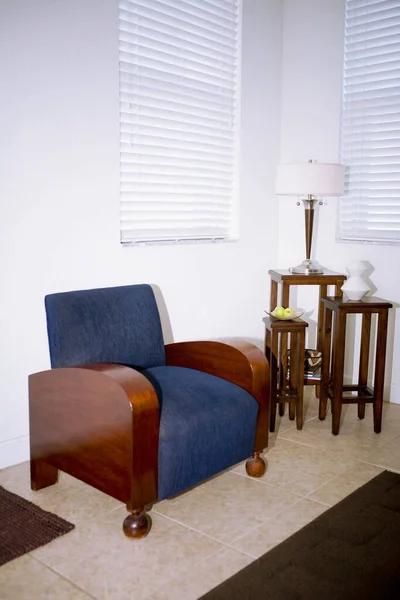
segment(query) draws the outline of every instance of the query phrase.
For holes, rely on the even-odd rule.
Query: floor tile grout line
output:
[[[225,542],[197,529],[169,516],[165,515],[161,513],[157,512],[157,516],[158,515],[169,520],[174,523],[184,527],[193,532],[200,535],[212,540],[218,543],[221,547],[212,552],[207,556],[201,559],[199,563],[196,563],[196,567],[200,565],[208,560],[213,556],[220,552],[224,549],[228,548],[255,560],[258,557],[232,547],[229,542]],[[178,567],[178,572],[183,572],[186,570],[184,568],[180,570]],[[270,519],[265,520],[257,526],[259,526],[263,524]],[[300,500],[303,498],[299,498],[299,502]]]
[[[163,513],[155,511],[157,515],[161,516],[194,532],[210,539],[224,546],[230,547],[229,542],[225,542],[193,527]],[[276,517],[302,500],[306,498],[293,493],[292,495],[298,495],[298,499],[287,507],[283,507],[271,516],[262,521],[247,531],[251,531],[264,524]],[[276,488],[280,491],[284,491],[282,489]],[[245,534],[243,532],[238,538]]]
[[[313,494],[319,490],[330,484],[336,479],[342,476],[347,471],[352,467],[346,467],[345,469],[338,474],[334,476],[321,485],[316,488],[308,494],[307,494],[306,498],[310,499],[311,500],[316,501],[331,507],[335,505],[330,505],[329,503],[323,502],[310,497],[311,494]],[[356,462],[362,462],[355,459],[353,460]],[[362,484],[360,484],[360,488]]]
[[[299,497],[299,499],[306,497],[298,492],[294,492],[280,487],[276,485],[269,482],[265,481],[260,478],[253,478],[249,476],[245,473],[233,472],[234,474],[254,482],[254,483],[259,484],[273,488],[282,492],[283,492]],[[268,472],[268,470],[267,470],[265,475],[267,476]]]
[[[224,545],[224,542],[216,538],[211,535],[199,530],[194,527],[187,524],[177,519],[158,511],[153,508],[152,511],[159,516],[168,520],[176,524],[186,528],[191,531],[214,541],[220,544]]]
[[[197,567],[202,565],[219,553],[227,549],[232,550],[248,558],[252,559],[249,564],[250,564],[256,560],[255,557],[235,548],[233,548],[226,544],[222,544],[222,547],[213,552],[209,555],[201,559],[199,563],[197,563]],[[168,581],[173,581],[177,573],[185,574],[185,568],[180,569],[178,568],[171,577]],[[158,587],[154,591],[150,592],[150,598],[159,591],[165,588],[165,582]],[[203,595],[215,587],[213,584],[209,589],[201,593],[203,597]],[[223,580],[224,581],[230,577]]]
[[[303,442],[286,437],[283,435],[278,438],[295,444],[302,445],[313,448],[317,450],[321,450],[325,452],[331,453],[332,455],[339,456],[343,456],[347,455],[346,449],[342,447],[337,449],[328,448],[320,443],[307,442]],[[381,449],[391,444],[395,440],[386,440],[388,441],[383,441],[381,445],[377,448],[371,450],[371,453]],[[359,458],[357,458],[352,460],[363,460]]]
[[[331,506],[316,500],[310,499],[306,497],[300,497],[299,499],[288,507],[283,508],[278,512],[261,523],[255,526],[248,531],[244,534],[242,534],[233,540],[229,544],[232,548],[231,544],[236,542],[246,535],[246,536],[253,532],[260,527],[267,524],[286,511],[286,510],[291,509],[304,500],[308,500],[311,502],[315,502],[316,504],[320,504],[327,507],[327,508],[331,508]],[[233,549],[237,549],[234,546]],[[253,554],[249,556],[254,556]],[[254,557],[257,558],[259,557]]]
[[[327,448],[322,443],[304,442],[296,440],[286,437],[283,435],[278,438],[295,444],[302,445],[313,448],[317,450],[321,450],[329,453],[333,455],[338,456],[343,455],[343,453],[346,453],[346,449],[341,448],[336,450],[335,449]],[[390,441],[383,443],[382,447],[387,444],[392,442]],[[356,458],[352,460],[357,460]]]
[[[61,579],[67,582],[75,588],[94,600],[98,600],[98,598],[76,584],[76,583],[69,579],[59,572],[54,568],[50,566],[46,563],[36,556],[30,553],[27,554],[34,560],[38,562],[43,566],[48,569],[56,575]]]
[[[271,483],[269,482],[265,482],[258,480],[257,479],[257,483],[259,483],[275,489],[280,491],[281,492],[287,493],[298,497],[297,501],[296,502],[303,499],[308,499],[308,493],[304,494],[302,494],[299,492],[295,492],[286,488],[282,487],[280,487],[276,484]],[[235,473],[238,475],[242,477],[249,477],[245,474],[239,473]],[[317,486],[319,487],[314,489],[320,489],[318,488],[322,486]],[[320,484],[323,485],[325,484]],[[312,493],[314,492],[309,492]]]
[[[299,500],[304,499],[309,499],[308,496],[309,493],[303,494],[284,488],[272,483],[263,481],[260,479],[256,479],[255,482],[268,486],[275,489],[298,497]],[[244,473],[235,472],[235,474],[246,478],[250,477]],[[311,493],[323,486],[325,483],[314,489]],[[341,474],[349,467],[346,467],[343,472],[339,473]],[[332,479],[333,479],[338,475],[334,475]],[[355,459],[354,462],[358,462]]]
[[[375,466],[384,470],[390,471],[392,472],[399,473],[400,475],[400,465],[398,469],[397,469],[393,467],[389,467],[379,463],[373,463],[366,460],[361,460],[363,461],[358,461],[373,466]]]
[[[340,457],[345,458],[349,458],[354,461],[361,460],[346,455],[342,455],[342,452],[335,451],[331,449],[327,449],[326,447],[319,445],[314,445],[310,443],[307,443],[296,440],[289,439],[282,436],[278,438],[287,442],[288,442],[309,448],[313,448],[313,449],[325,452],[331,455],[336,458]],[[268,449],[266,449],[266,456],[268,459]]]
[[[279,510],[247,531],[234,538],[233,542],[239,539],[245,535],[247,535],[261,526],[271,521],[283,513],[290,508],[290,509],[295,506],[300,502],[306,500],[331,508],[331,505],[317,500],[311,499],[306,496],[302,496],[291,492],[287,492],[294,496],[297,496],[297,500],[288,506],[280,508]],[[231,546],[231,542],[225,542],[182,522],[178,520],[159,512],[155,511],[157,515],[161,516],[168,519],[173,522],[185,527],[194,532],[202,535],[213,540],[222,545],[237,550]],[[287,491],[272,485],[271,486],[280,491]],[[253,556],[253,555],[242,552],[249,556]]]

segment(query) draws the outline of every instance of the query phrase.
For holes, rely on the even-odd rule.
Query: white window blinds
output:
[[[234,235],[235,196],[237,191],[238,157],[240,47],[240,0],[119,0],[120,126],[121,243],[172,242],[188,240],[215,240],[228,238]]]
[[[345,194],[340,203],[339,226],[339,237],[343,240],[360,240],[383,242],[400,242],[400,0],[346,0],[344,78],[342,121],[342,151],[341,161],[347,166],[346,173]]]

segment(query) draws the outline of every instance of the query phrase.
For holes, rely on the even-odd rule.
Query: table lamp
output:
[[[277,195],[308,196],[302,199],[305,210],[306,258],[299,266],[289,268],[292,273],[310,275],[323,273],[324,269],[317,261],[310,258],[311,254],[314,214],[314,206],[316,202],[324,204],[315,197],[334,196],[342,196],[344,189],[344,166],[339,164],[325,163],[319,163],[311,160],[307,163],[301,164],[286,164],[278,165],[276,181],[276,191]]]

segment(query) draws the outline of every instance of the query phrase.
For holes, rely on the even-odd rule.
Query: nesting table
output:
[[[265,317],[265,353],[270,365],[270,432],[275,430],[276,413],[277,403],[282,409],[285,403],[289,403],[289,418],[294,420],[295,416],[297,429],[302,429],[303,423],[303,396],[304,374],[305,331],[308,323],[299,318],[292,320],[280,320],[273,318]],[[280,338],[284,335],[290,338],[290,371],[288,376],[286,362],[282,361]]]
[[[317,337],[316,350],[322,351],[323,309],[322,298],[328,294],[329,287],[333,287],[335,296],[342,296],[341,287],[348,277],[344,274],[324,269],[324,273],[312,275],[295,274],[288,270],[274,269],[268,271],[271,279],[270,294],[270,310],[272,311],[278,305],[286,307],[290,306],[290,290],[291,286],[304,286],[315,285],[319,287],[318,315],[317,318]],[[287,367],[287,351],[288,337],[286,333],[282,332],[280,339],[280,353],[284,371]],[[314,380],[308,377],[303,383],[309,385],[315,385],[315,391],[318,398],[319,395],[319,380]]]
[[[345,300],[341,297],[335,296],[325,296],[320,299],[323,305],[322,356],[322,374],[320,395],[319,418],[323,420],[326,416],[326,408],[328,397],[332,402],[332,433],[336,436],[339,432],[342,404],[347,403],[358,403],[358,416],[361,420],[365,415],[365,403],[373,403],[373,421],[375,433],[380,433],[381,429],[387,334],[388,311],[393,305],[388,301],[380,298],[366,296],[359,301]],[[358,380],[356,384],[344,385],[344,368],[347,314],[362,314],[359,368]],[[371,332],[371,319],[373,314],[377,314],[376,325],[376,336],[374,370],[374,378],[372,388],[367,385],[368,378],[369,358]]]
[[[270,310],[272,311],[278,304],[285,307],[290,306],[290,286],[316,285],[319,286],[318,321],[317,349],[321,350],[322,345],[323,311],[322,298],[328,294],[328,286],[334,286],[334,296],[342,296],[341,286],[343,285],[347,278],[346,274],[339,273],[325,269],[324,273],[312,275],[296,274],[292,273],[288,270],[273,269],[268,271],[271,279],[270,296]],[[278,299],[278,285],[281,285],[281,293]]]

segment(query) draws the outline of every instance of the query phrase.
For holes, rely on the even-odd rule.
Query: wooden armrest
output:
[[[159,410],[157,395],[151,383],[140,373],[126,366],[113,364],[93,364],[81,366],[53,369],[29,375],[31,459],[41,459],[118,499],[134,506],[141,506],[157,498]]]
[[[256,442],[256,448],[263,450],[268,444],[269,394],[269,364],[262,351],[253,344],[238,338],[224,338],[220,340],[208,341],[181,342],[165,345],[167,365],[185,367],[206,372],[230,381],[245,389],[255,398],[259,405],[259,409]]]
[[[182,342],[169,344],[165,346],[167,365],[181,366],[206,372],[215,375],[233,382],[247,390],[250,394],[254,395],[257,379],[265,379],[268,367],[268,363],[263,353],[254,345],[238,338],[226,338],[221,340]]]

